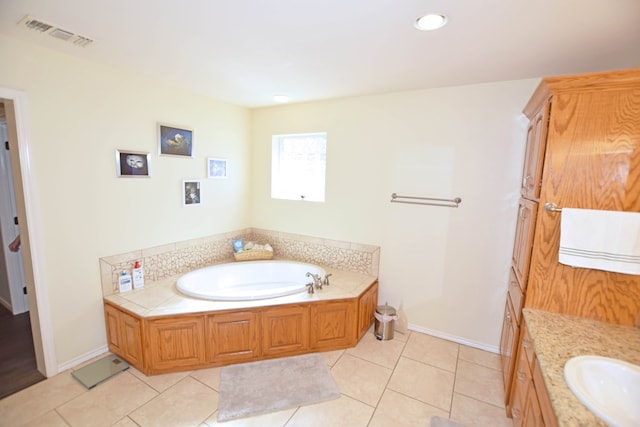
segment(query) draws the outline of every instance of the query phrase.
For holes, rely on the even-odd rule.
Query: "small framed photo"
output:
[[[150,154],[147,152],[142,152],[126,150],[118,150],[115,151],[116,167],[116,175],[119,177],[150,177],[151,168],[150,165]]]
[[[159,143],[159,155],[175,156],[180,157],[193,157],[193,130],[160,124],[158,125]]]
[[[193,206],[201,204],[201,184],[200,180],[184,180],[183,183],[182,192],[183,206]]]
[[[207,174],[208,178],[222,179],[226,179],[228,176],[228,163],[226,159],[216,158],[207,158]]]

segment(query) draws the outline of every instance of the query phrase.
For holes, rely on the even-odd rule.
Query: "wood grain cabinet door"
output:
[[[518,216],[516,224],[516,228],[513,253],[512,258],[512,265],[522,291],[525,294],[528,282],[528,275],[531,259],[537,213],[538,207],[538,203],[527,199],[521,198],[519,201]]]
[[[146,349],[151,373],[157,373],[198,368],[204,366],[206,362],[204,324],[204,316],[183,317],[150,320],[146,322],[148,344]]]
[[[378,297],[378,282],[376,282],[366,291],[361,296],[358,303],[358,339],[360,339],[367,331],[371,325],[374,319],[374,314],[377,307]]]
[[[142,333],[142,324],[141,320],[117,309],[117,308],[105,304],[104,307],[107,330],[107,337],[109,350],[140,370],[144,371],[143,367],[144,360],[143,356]]]
[[[509,298],[506,299],[500,345],[500,352],[503,377],[505,392],[505,403],[509,404],[510,390],[512,383],[512,373],[514,369],[517,346],[517,341],[519,333],[519,327]]]
[[[523,198],[539,200],[540,194],[545,150],[546,146],[547,130],[549,118],[550,101],[547,101],[540,110],[531,118],[527,133],[526,147],[521,190],[521,194]]]
[[[356,301],[351,300],[349,301],[338,301],[319,304],[315,304],[310,307],[311,320],[310,331],[310,348],[315,350],[332,349],[351,346],[356,342],[356,321],[357,305]]]
[[[255,312],[247,311],[245,312],[238,312],[209,315],[206,322],[207,326],[207,357],[208,361],[214,363],[248,361],[260,356],[260,339],[259,332],[260,312]]]
[[[262,314],[262,352],[264,356],[286,355],[300,354],[309,349],[309,306],[293,305],[268,308]]]

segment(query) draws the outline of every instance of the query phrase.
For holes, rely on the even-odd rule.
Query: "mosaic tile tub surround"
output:
[[[178,275],[207,266],[227,262],[234,262],[232,240],[241,237],[246,241],[253,241],[257,243],[270,243],[274,250],[274,256],[278,258],[311,263],[336,269],[378,276],[380,248],[376,246],[332,240],[253,228],[239,230],[191,240],[99,258],[103,296],[111,295],[117,292],[118,277],[123,270],[131,271],[136,261],[140,261],[144,270],[145,282],[152,282]]]

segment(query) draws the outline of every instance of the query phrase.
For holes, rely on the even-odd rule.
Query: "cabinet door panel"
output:
[[[104,306],[107,335],[109,350],[115,354],[123,357],[125,352],[123,337],[121,330],[120,317],[121,312],[109,305]]]
[[[356,314],[357,306],[355,301],[339,301],[337,302],[330,302],[312,305],[310,309],[311,316],[310,339],[310,345],[312,349],[320,350],[327,348],[331,348],[346,347],[354,344],[356,340]]]
[[[378,284],[376,281],[360,298],[358,305],[358,339],[364,335],[371,325],[374,319],[374,314],[377,307],[378,297]]]
[[[526,198],[531,199],[538,199],[540,195],[541,184],[547,133],[547,128],[551,103],[547,101],[541,110],[537,112],[530,122],[527,133],[525,157],[521,190],[521,195]]]
[[[522,198],[519,201],[519,205],[514,244],[512,263],[513,268],[523,293],[526,293],[527,283],[527,277],[530,263],[534,237],[535,225],[538,207],[538,203]]]
[[[514,369],[518,335],[519,335],[519,327],[515,319],[515,316],[509,299],[506,300],[505,307],[505,311],[504,315],[500,346],[501,360],[505,393],[505,403],[509,403],[510,390],[512,382],[512,373]]]
[[[124,358],[139,369],[143,365],[142,332],[142,321],[126,313],[121,313],[121,329],[125,343]]]
[[[233,313],[219,314],[207,316],[207,335],[208,361],[216,363],[230,361],[250,360],[260,355],[259,328],[260,313],[252,312],[237,312]]]
[[[262,341],[262,353],[266,356],[301,353],[309,348],[309,306],[285,306],[283,307],[276,307],[265,310],[262,315],[263,334]]]
[[[151,370],[156,373],[173,370],[188,369],[195,369],[204,365],[206,361],[205,353],[204,324],[204,316],[197,317],[162,319],[147,321],[147,327],[148,345],[147,349]]]

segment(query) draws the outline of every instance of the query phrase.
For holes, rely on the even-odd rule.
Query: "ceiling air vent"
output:
[[[20,25],[24,25],[26,28],[46,34],[58,39],[68,42],[81,47],[85,47],[93,43],[93,40],[84,36],[62,29],[52,24],[47,23],[27,15],[17,23]]]

